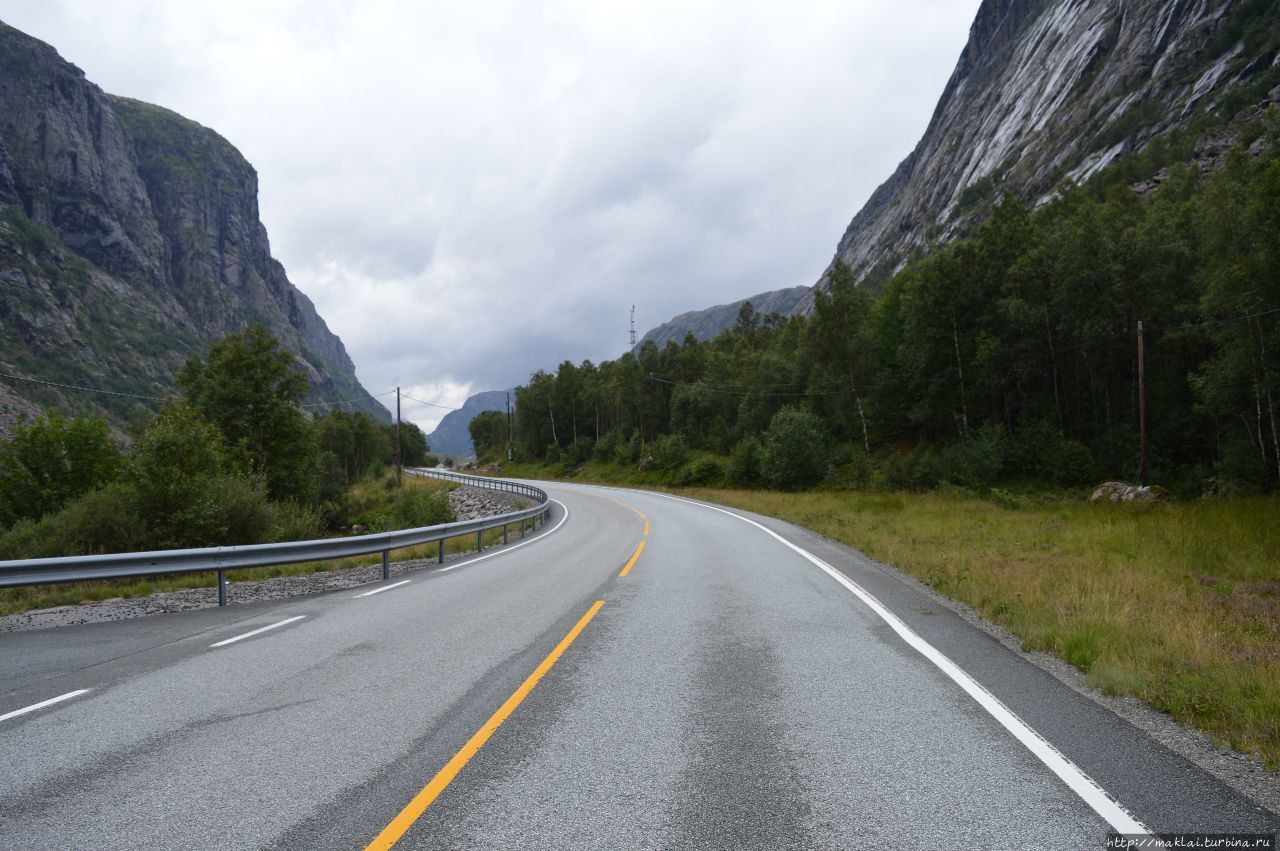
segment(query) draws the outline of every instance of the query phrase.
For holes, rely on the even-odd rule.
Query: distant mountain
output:
[[[311,385],[311,402],[367,397],[343,345],[273,257],[258,211],[256,171],[230,143],[213,131],[160,107],[105,94],[51,47],[0,22],[0,373],[49,383],[41,384],[0,377],[0,431],[17,416],[47,405],[71,411],[98,411],[119,425],[148,415],[158,404],[154,398],[172,394],[174,376],[186,359],[226,334],[260,322],[293,353]],[[371,399],[345,404],[389,423],[389,411]],[[92,394],[54,385],[89,387],[127,395]]]
[[[468,427],[473,418],[483,412],[493,410],[505,412],[509,393],[514,406],[514,390],[509,391],[488,391],[475,394],[468,398],[460,409],[446,414],[434,431],[427,436],[431,452],[438,455],[452,455],[462,457],[474,457],[474,451]]]
[[[724,330],[732,326],[743,304],[750,302],[755,310],[762,315],[777,313],[787,315],[793,312],[796,306],[810,297],[811,287],[799,286],[763,293],[725,305],[683,313],[647,332],[641,340],[640,344],[651,340],[660,347],[672,340],[680,343],[689,332],[700,341],[707,340]]]
[[[910,258],[973,230],[1007,191],[1033,206],[1051,197],[1066,183],[1079,183],[1128,157],[1135,164],[1128,178],[1137,194],[1147,191],[1170,173],[1162,162],[1187,162],[1203,170],[1216,168],[1238,141],[1264,143],[1258,122],[1268,105],[1280,102],[1280,3],[1256,0],[985,0],[977,12],[967,43],[919,143],[853,218],[831,259],[847,262],[862,285],[879,285],[890,279]],[[737,312],[733,305],[685,313],[648,333],[657,341],[682,338],[687,329],[703,340],[732,325]],[[812,291],[792,302],[793,313],[812,311]],[[1138,154],[1156,163],[1146,172]]]

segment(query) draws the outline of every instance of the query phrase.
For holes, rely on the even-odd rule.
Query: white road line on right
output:
[[[91,689],[79,689],[29,706],[0,715],[0,722],[26,714],[79,696],[88,693]]]
[[[1083,800],[1118,833],[1132,835],[1150,835],[1150,830],[1133,816],[1098,784],[971,676],[916,633],[871,594],[828,563],[754,520],[714,505],[656,492],[643,491],[648,494],[720,512],[757,528],[774,538],[821,569],[856,596],[899,635],[905,641],[955,682]]]
[[[276,623],[265,626],[237,636],[220,641],[210,645],[210,648],[216,648],[231,644],[283,626],[305,618],[305,614],[286,619]]]

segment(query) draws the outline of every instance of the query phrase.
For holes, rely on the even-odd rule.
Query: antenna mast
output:
[[[630,344],[634,349],[637,341],[636,339],[635,320],[634,318],[635,314],[635,306],[634,303],[631,307],[630,318],[630,330],[629,334]]]

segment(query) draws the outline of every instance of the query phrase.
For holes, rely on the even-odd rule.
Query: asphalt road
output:
[[[431,571],[370,597],[347,591],[286,601],[0,636],[0,848],[361,848],[377,839],[404,848],[1100,848],[1116,826],[1163,832],[1277,832],[1280,820],[1054,679],[858,554],[785,523],[633,491],[551,484],[556,515],[530,543]],[[68,693],[62,702],[13,714]]]

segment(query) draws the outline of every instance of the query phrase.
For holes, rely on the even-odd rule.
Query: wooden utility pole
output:
[[[396,479],[397,487],[401,486],[402,482],[402,455],[401,432],[400,424],[401,420],[400,387],[396,387],[396,426],[395,430],[396,440]]]
[[[1139,486],[1146,486],[1148,482],[1148,442],[1146,420],[1144,337],[1143,323],[1139,319],[1137,326],[1138,378],[1139,412],[1140,446],[1140,463],[1138,479]]]

